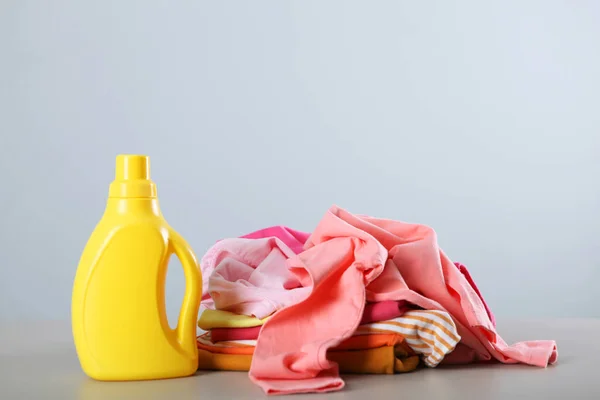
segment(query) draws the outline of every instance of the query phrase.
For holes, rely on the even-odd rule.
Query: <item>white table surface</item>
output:
[[[534,339],[554,339],[558,342],[559,359],[557,364],[544,369],[519,365],[474,365],[420,370],[412,373],[389,376],[345,376],[346,386],[342,391],[324,394],[293,396],[281,396],[285,398],[370,400],[387,399],[522,399],[600,399],[600,319],[558,319],[554,320],[500,321],[498,330],[507,342]],[[5,322],[0,323],[0,399],[82,399],[86,400],[123,399],[168,399],[173,400],[196,399],[263,399],[268,397],[241,372],[199,372],[194,376],[186,378],[143,382],[97,382],[85,376],[81,369],[73,346],[69,322]]]

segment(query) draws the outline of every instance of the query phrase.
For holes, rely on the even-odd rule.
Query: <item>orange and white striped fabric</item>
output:
[[[432,310],[412,310],[407,312],[400,317],[390,320],[371,323],[359,326],[354,335],[360,335],[378,333],[396,333],[404,337],[408,346],[412,348],[417,354],[421,354],[425,364],[430,367],[434,367],[438,365],[446,355],[453,351],[460,339],[455,325],[448,313],[442,311]]]

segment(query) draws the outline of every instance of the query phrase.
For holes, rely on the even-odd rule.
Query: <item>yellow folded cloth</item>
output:
[[[337,362],[341,373],[354,374],[392,374],[395,372],[409,372],[415,370],[419,363],[419,357],[416,355],[410,355],[403,347],[385,346],[376,348],[360,350],[330,351],[326,354],[329,360]],[[198,349],[199,357],[199,370],[249,371],[253,355],[213,353],[202,349]]]
[[[204,330],[209,330],[215,328],[249,328],[263,325],[270,317],[266,317],[263,319],[259,319],[255,317],[237,314],[226,311],[207,309],[202,312],[198,322],[198,327]]]

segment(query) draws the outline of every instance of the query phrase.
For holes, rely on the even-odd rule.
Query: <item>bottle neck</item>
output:
[[[120,215],[131,214],[151,216],[162,217],[162,216],[157,198],[129,198],[109,197],[106,205],[105,214],[112,215]]]

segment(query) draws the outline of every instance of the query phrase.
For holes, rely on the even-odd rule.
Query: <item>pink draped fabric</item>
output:
[[[338,373],[338,366],[326,358],[326,351],[351,336],[361,321],[366,301],[404,300],[423,308],[447,311],[452,315],[469,356],[478,360],[495,359],[504,363],[523,363],[543,367],[557,360],[555,341],[540,341],[522,342],[509,346],[498,335],[481,299],[463,275],[438,246],[435,232],[426,226],[356,215],[334,206],[325,215],[305,245],[305,251],[287,260],[287,268],[302,286],[309,289],[306,299],[277,311],[263,326],[258,340],[249,374],[250,378],[268,394],[285,394],[339,390],[344,384]],[[461,359],[458,353],[454,359]]]

